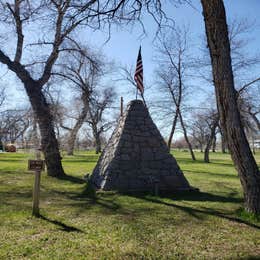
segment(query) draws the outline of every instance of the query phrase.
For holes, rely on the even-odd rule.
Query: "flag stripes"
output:
[[[139,50],[136,66],[136,69],[134,77],[134,79],[137,85],[137,87],[141,93],[142,95],[144,91],[143,78],[143,68],[142,61],[141,50],[141,46]]]

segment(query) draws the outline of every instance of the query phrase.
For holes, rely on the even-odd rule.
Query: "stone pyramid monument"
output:
[[[147,109],[141,100],[133,100],[127,106],[125,113],[120,119],[117,126],[112,135],[106,147],[101,155],[90,179],[90,183],[97,189],[106,190],[115,190],[123,192],[134,191],[153,191],[155,186],[160,191],[187,190],[192,189],[179,167],[174,157],[169,153],[168,148],[159,131],[151,118]]]

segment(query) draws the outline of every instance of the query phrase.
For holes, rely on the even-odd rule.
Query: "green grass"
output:
[[[188,153],[182,152],[174,152],[175,156],[191,185],[199,188],[200,192],[172,194],[156,197],[148,194],[124,195],[113,192],[99,192],[95,198],[86,196],[86,186],[82,179],[83,174],[91,172],[97,160],[97,156],[93,152],[79,153],[74,156],[64,156],[63,163],[66,172],[70,177],[62,181],[42,174],[40,207],[42,218],[31,217],[32,189],[34,178],[33,173],[27,171],[27,161],[32,155],[21,153],[9,154],[11,153],[0,154],[0,259],[256,259],[260,257],[260,224],[256,219],[249,216],[242,211],[243,202],[241,186],[229,156],[218,153],[210,154],[212,161],[209,165],[202,162],[203,154],[196,153],[198,161],[192,162]],[[255,157],[260,165],[260,153]]]

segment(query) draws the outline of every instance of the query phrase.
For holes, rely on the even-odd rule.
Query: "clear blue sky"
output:
[[[151,19],[146,17],[145,21],[145,25],[147,29],[148,37],[140,39],[141,31],[138,27],[131,31],[124,28],[112,31],[111,37],[110,41],[103,46],[104,53],[110,57],[123,65],[135,65],[138,50],[141,43],[142,47],[142,51],[144,70],[144,76],[147,81],[152,78],[153,72],[155,65],[152,61],[154,52],[152,44],[156,26]],[[167,15],[173,18],[177,25],[188,24],[190,28],[190,32],[193,34],[191,38],[194,40],[194,44],[199,48],[201,45],[201,38],[205,34],[204,25],[200,1],[194,0],[192,2],[193,7],[186,4],[176,8],[170,5],[167,5]],[[253,52],[258,49],[260,52],[260,20],[259,16],[260,8],[260,0],[226,0],[225,3],[227,19],[229,20],[233,18],[248,18],[256,21],[256,25],[250,37],[255,39],[248,45]],[[93,38],[90,39],[91,43],[95,44],[104,42],[106,38],[100,33],[93,34]],[[88,35],[85,41],[89,41]]]
[[[154,62],[152,61],[154,52],[152,42],[155,32],[156,26],[150,17],[145,17],[144,22],[148,36],[140,38],[142,32],[141,31],[140,27],[135,27],[131,30],[126,28],[122,28],[112,29],[111,38],[109,42],[105,44],[104,43],[107,38],[105,34],[101,32],[87,33],[81,34],[82,39],[96,48],[102,48],[103,51],[109,58],[114,60],[122,65],[135,66],[138,49],[140,44],[142,45],[142,50],[144,70],[144,77],[146,82],[151,82],[153,77],[153,73],[155,66]],[[201,38],[204,34],[204,25],[200,1],[194,0],[192,2],[193,7],[186,4],[177,8],[167,4],[167,15],[173,18],[177,25],[189,24],[195,46],[201,46]],[[226,0],[225,3],[227,18],[230,19],[235,17],[239,18],[243,18],[247,17],[253,20],[256,19],[256,26],[252,34],[253,41],[250,44],[250,50],[254,51],[260,48],[260,21],[259,17],[260,5],[260,0]],[[12,105],[22,103],[26,98],[24,91],[19,81],[20,80],[15,80],[12,73],[8,73],[8,77],[4,82],[9,89],[10,97],[18,100]],[[7,70],[0,66],[0,67],[0,76]],[[130,97],[126,97],[126,101],[135,97],[128,96]],[[122,88],[127,87],[122,85]]]

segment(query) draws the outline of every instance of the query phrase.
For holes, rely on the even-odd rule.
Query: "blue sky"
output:
[[[140,44],[142,45],[142,51],[144,70],[146,80],[149,80],[153,74],[154,67],[153,58],[154,51],[152,42],[155,34],[156,26],[152,21],[151,17],[145,17],[144,21],[147,33],[147,37],[140,37],[142,33],[141,28],[137,26],[131,29],[123,28],[112,29],[111,39],[108,43],[104,43],[107,38],[107,34],[103,32],[85,33],[81,35],[82,39],[87,43],[99,48],[111,59],[114,59],[117,63],[128,66],[135,65],[137,54]],[[195,44],[199,47],[201,44],[201,38],[204,34],[204,25],[200,1],[196,0],[192,0],[192,6],[185,4],[177,8],[168,4],[166,10],[169,17],[173,18],[177,25],[188,24]],[[242,18],[247,17],[252,20],[256,20],[256,25],[252,34],[254,41],[249,45],[253,50],[260,49],[260,21],[259,17],[260,5],[260,0],[227,0],[224,1],[226,10],[227,18],[230,19],[235,17]],[[2,75],[5,71],[1,65],[1,71],[0,75]],[[17,81],[10,85],[15,85],[19,84]]]
[[[106,44],[107,34],[103,32],[95,32],[81,33],[80,37],[88,44],[92,45],[97,50],[101,49],[103,53],[107,55],[108,59],[114,59],[118,65],[135,66],[139,46],[142,45],[142,51],[144,70],[144,75],[145,81],[148,85],[153,80],[154,70],[156,65],[153,61],[154,55],[153,41],[155,34],[156,26],[150,17],[146,16],[144,19],[144,24],[146,28],[147,36],[142,38],[142,31],[140,27],[136,26],[130,29],[125,27],[113,28],[111,35],[111,39]],[[199,49],[202,43],[201,39],[205,33],[204,30],[204,24],[200,1],[196,0],[192,0],[192,6],[186,4],[177,8],[167,3],[166,9],[167,15],[173,19],[174,19],[175,23],[180,26],[184,24],[189,25],[194,48],[194,54]],[[256,25],[251,33],[250,37],[254,39],[249,45],[249,51],[260,51],[260,21],[259,17],[260,5],[260,0],[224,0],[228,20],[234,18],[248,18],[256,21]],[[14,76],[10,71],[5,78],[1,78],[2,83],[8,87],[9,94],[9,100],[12,106],[18,106],[24,102],[27,98],[20,82]],[[124,97],[126,102],[134,98],[134,95],[129,95]],[[6,72],[6,69],[0,65],[0,76]],[[123,89],[128,87],[122,83],[119,88]],[[11,101],[15,99],[15,103]]]
[[[153,38],[155,33],[156,27],[151,18],[145,17],[145,24],[148,36],[139,38],[142,33],[141,29],[137,27],[132,31],[122,28],[114,29],[112,32],[110,41],[103,46],[103,52],[111,58],[122,64],[122,65],[135,66],[138,49],[140,44],[142,45],[142,51],[144,70],[144,76],[146,80],[152,79],[153,72],[155,65],[153,61],[154,52],[153,43]],[[185,24],[189,25],[190,31],[192,35],[191,37],[194,42],[194,50],[196,53],[196,45],[199,49],[202,43],[201,38],[205,34],[204,25],[200,1],[194,0],[192,2],[193,7],[186,4],[176,8],[169,5],[167,7],[167,15],[173,18],[177,25],[181,26],[181,25]],[[256,25],[252,33],[250,38],[254,38],[254,41],[248,45],[252,51],[256,50],[260,51],[260,21],[259,17],[260,7],[260,0],[226,0],[225,3],[227,19],[229,20],[233,18],[248,18],[256,21]],[[87,35],[86,41],[90,41],[93,45],[97,43],[99,44],[105,41],[106,38],[101,33],[93,34],[93,38],[89,39]]]

